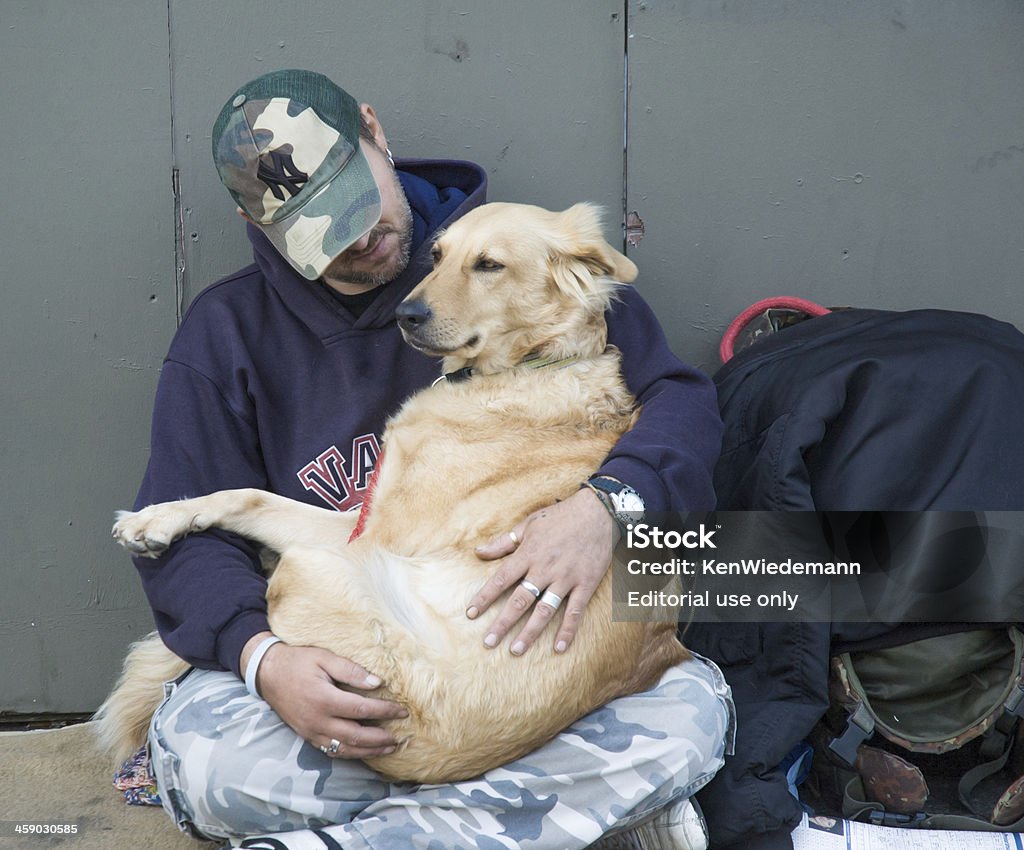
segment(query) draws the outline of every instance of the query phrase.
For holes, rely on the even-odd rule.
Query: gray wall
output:
[[[0,538],[4,543],[0,568],[0,711],[78,711],[93,708],[110,682],[125,643],[152,626],[135,577],[108,537],[114,508],[130,504],[148,453],[147,415],[159,366],[175,321],[173,205],[170,172],[166,6],[164,0],[134,0],[117,4],[3,0],[0,22],[0,112],[3,116],[3,226],[0,231],[5,280],[0,288],[0,483]]]
[[[823,304],[906,309],[928,306],[991,313],[1024,327],[1024,1],[910,0],[772,0],[768,2],[643,2],[631,3],[629,201],[647,223],[647,237],[634,254],[647,293],[672,331],[680,353],[710,369],[717,365],[717,341],[729,320],[754,300],[777,294],[804,296]]]
[[[92,710],[109,687],[126,643],[149,629],[151,620],[129,562],[107,538],[113,509],[129,505],[146,462],[149,409],[161,359],[182,309],[202,287],[250,260],[242,229],[209,161],[209,128],[222,101],[244,80],[273,68],[301,66],[323,70],[377,108],[396,155],[466,157],[484,164],[491,177],[491,197],[561,207],[586,198],[607,206],[609,238],[620,239],[623,200],[645,220],[645,237],[630,253],[642,270],[638,285],[658,310],[678,354],[713,371],[719,334],[737,311],[768,294],[796,294],[826,303],[898,308],[930,306],[983,311],[1024,325],[1024,3],[1009,0],[678,2],[591,0],[470,3],[410,0],[380,4],[302,0],[288,6],[250,0],[93,0],[0,0],[0,71],[6,134],[6,226],[0,234],[8,274],[0,304],[3,356],[0,532],[7,543],[0,600],[0,712]],[[630,72],[627,157],[623,158],[624,47]]]

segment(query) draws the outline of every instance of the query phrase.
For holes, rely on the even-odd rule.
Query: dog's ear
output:
[[[569,250],[590,267],[597,274],[604,275],[623,283],[631,283],[637,276],[638,270],[635,264],[623,254],[614,248],[604,239],[602,225],[602,211],[598,206],[588,203],[578,203],[560,214],[563,224],[564,230],[571,242]]]
[[[612,247],[604,238],[601,223],[601,211],[597,206],[587,203],[579,203],[556,215],[552,263],[555,281],[561,290],[586,301],[594,294],[605,295],[606,288],[597,284],[597,278],[605,278],[624,283],[631,283],[638,274],[637,266],[624,255]]]

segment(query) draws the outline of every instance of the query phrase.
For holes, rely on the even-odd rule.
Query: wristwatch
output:
[[[635,489],[609,476],[593,476],[582,485],[594,491],[624,533],[629,526],[643,521],[646,508],[643,499]]]

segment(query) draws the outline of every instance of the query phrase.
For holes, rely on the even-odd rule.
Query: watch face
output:
[[[617,512],[624,513],[632,513],[643,514],[645,506],[638,493],[630,488],[625,488],[617,493],[611,494],[611,498]]]

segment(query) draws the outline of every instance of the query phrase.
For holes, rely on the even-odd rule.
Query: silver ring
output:
[[[338,739],[331,739],[330,743],[327,749],[327,753],[331,755],[336,755],[340,747],[341,743]]]
[[[513,530],[508,532],[508,535],[512,541],[514,545],[519,546],[520,540],[516,532]]]
[[[547,604],[557,611],[562,602],[562,597],[561,597],[549,590],[548,590],[540,597],[540,601]]]
[[[526,579],[523,579],[520,584],[523,588],[533,595],[536,599],[541,596],[541,589]]]

